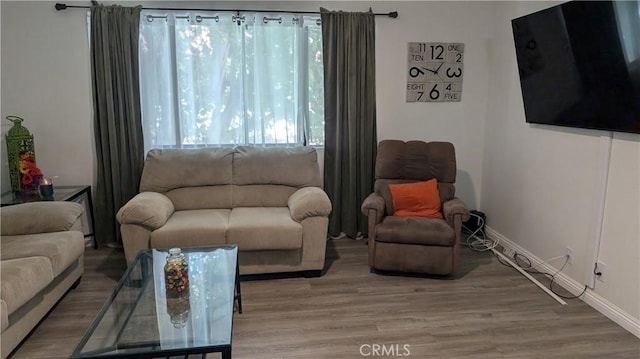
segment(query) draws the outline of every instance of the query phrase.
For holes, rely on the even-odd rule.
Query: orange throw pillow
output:
[[[427,181],[402,184],[390,184],[389,187],[392,197],[394,209],[394,216],[401,216],[424,217],[438,218],[442,219],[443,217],[440,211],[441,207],[440,198],[436,178]]]

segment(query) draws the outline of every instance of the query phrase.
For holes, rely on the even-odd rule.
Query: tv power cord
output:
[[[470,213],[470,217],[474,217],[477,221],[478,227],[473,231],[463,224],[462,226],[463,232],[467,237],[463,245],[468,246],[471,250],[481,252],[488,251],[496,247],[500,242],[496,239],[491,239],[486,236],[483,229],[485,224],[485,220],[480,216],[474,213]]]

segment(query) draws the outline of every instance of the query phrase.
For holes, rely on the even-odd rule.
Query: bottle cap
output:
[[[169,254],[172,255],[180,254],[181,253],[181,249],[179,248],[173,248],[169,249]]]

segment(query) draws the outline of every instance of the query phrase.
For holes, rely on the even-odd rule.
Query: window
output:
[[[254,145],[322,145],[324,141],[324,103],[321,30],[318,17],[288,14],[210,13],[166,14],[142,12],[140,26],[140,84],[145,151],[154,148],[197,147],[243,144]]]

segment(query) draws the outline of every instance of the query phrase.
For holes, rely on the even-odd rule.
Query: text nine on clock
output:
[[[409,75],[412,77],[417,77],[420,75],[424,75],[425,73],[423,70],[433,73],[435,75],[437,75],[440,69],[444,64],[445,63],[441,63],[436,69],[432,69],[425,67],[419,67],[421,68],[415,67],[411,67],[409,71]]]

